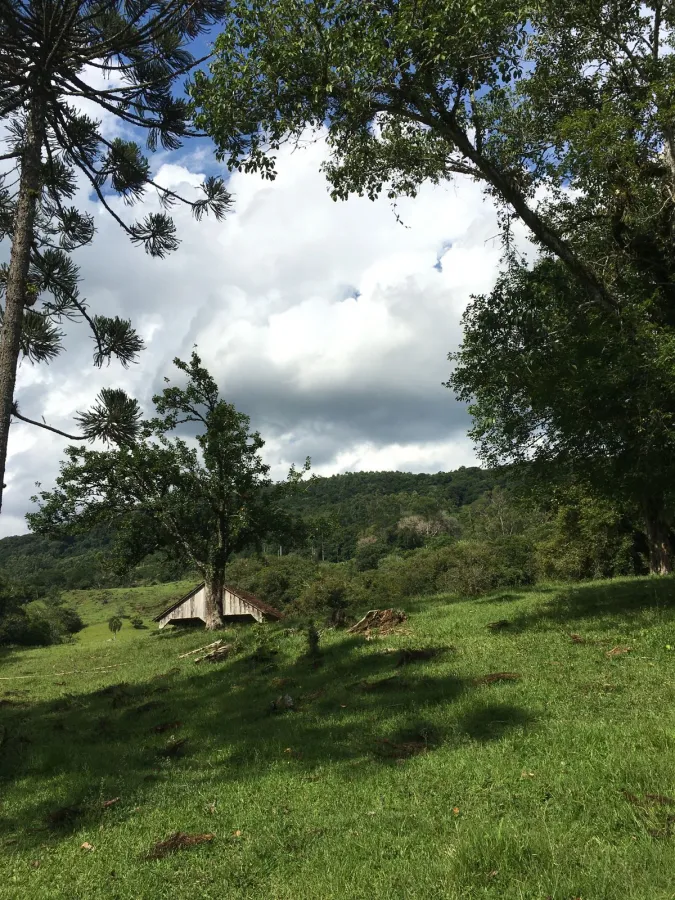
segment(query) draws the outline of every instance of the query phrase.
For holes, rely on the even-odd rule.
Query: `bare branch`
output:
[[[73,435],[65,432],[46,424],[46,423],[33,420],[19,413],[16,401],[12,408],[12,415],[16,418],[24,422],[44,429],[71,440],[82,441],[88,440],[85,436],[79,435]]]

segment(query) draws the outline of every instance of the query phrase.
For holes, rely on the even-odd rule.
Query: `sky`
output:
[[[355,198],[335,204],[319,167],[327,151],[322,137],[298,151],[285,148],[279,153],[276,182],[263,181],[259,176],[233,173],[228,186],[234,197],[234,210],[220,223],[208,218],[196,223],[187,210],[173,209],[181,247],[164,261],[150,258],[141,247],[133,246],[114,220],[82,189],[76,203],[94,214],[97,232],[92,245],[76,253],[82,276],[81,292],[93,311],[131,319],[147,345],[136,364],[125,370],[115,361],[102,370],[92,367],[93,343],[85,324],[68,324],[65,353],[50,365],[20,364],[16,398],[23,414],[67,431],[77,430],[71,417],[90,405],[103,386],[122,387],[137,397],[146,413],[152,413],[151,397],[164,387],[163,376],[174,377],[173,357],[188,358],[195,345],[226,399],[248,415],[265,440],[263,455],[275,478],[284,478],[290,465],[311,456],[313,473],[324,475],[359,470],[446,471],[477,462],[467,431],[471,418],[443,384],[451,369],[446,355],[461,343],[461,317],[472,294],[490,291],[498,271],[501,252],[495,210],[478,185],[461,178],[444,186],[424,186],[417,198],[398,201],[399,224],[388,201]],[[24,517],[38,481],[45,490],[52,488],[67,440],[18,421],[12,425],[0,537],[27,532]],[[159,183],[186,193],[195,192],[204,175],[218,170],[210,145],[203,141],[170,154],[156,154],[152,162]],[[131,210],[118,201],[116,208],[130,222],[159,207],[151,194]],[[109,137],[117,132],[113,119],[103,121]]]

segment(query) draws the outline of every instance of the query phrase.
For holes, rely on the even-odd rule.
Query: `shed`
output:
[[[261,621],[283,618],[283,614],[246,591],[225,585],[223,596],[223,620],[231,622]],[[189,624],[199,622],[206,623],[206,600],[205,583],[203,582],[153,619],[161,629],[168,624]]]

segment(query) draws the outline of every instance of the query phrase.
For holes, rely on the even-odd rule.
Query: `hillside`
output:
[[[433,508],[454,509],[473,502],[499,481],[497,475],[478,468],[461,468],[455,472],[424,474],[393,472],[348,473],[327,478],[314,478],[288,506],[308,521],[319,516],[334,525],[325,542],[326,558],[335,561],[352,557],[360,531],[372,525],[393,526],[404,511]],[[162,554],[154,554],[125,578],[115,575],[106,564],[106,556],[112,544],[112,534],[103,528],[59,541],[31,534],[0,539],[0,572],[19,581],[35,596],[54,590],[98,588],[171,580],[182,577],[185,573]]]
[[[384,900],[388,898],[650,900],[672,899],[672,842],[675,829],[674,580],[619,579],[493,594],[479,601],[455,601],[444,595],[407,601],[408,620],[398,633],[370,641],[335,630],[322,633],[322,665],[307,661],[305,637],[287,625],[233,629],[223,636],[236,646],[227,662],[198,664],[180,655],[207,642],[204,633],[123,629],[114,642],[103,625],[109,608],[121,602],[148,617],[185,587],[179,584],[123,591],[72,593],[68,598],[90,624],[73,643],[40,650],[1,650],[0,823],[0,897],[10,900],[205,898],[236,900]],[[157,859],[146,858],[156,843],[177,832],[204,836],[204,841]],[[272,713],[271,703],[286,693],[293,698],[294,709]],[[401,651],[438,648],[437,656],[415,661]],[[510,623],[496,630],[485,626],[501,619]]]

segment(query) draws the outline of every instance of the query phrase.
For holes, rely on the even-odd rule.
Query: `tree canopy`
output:
[[[662,194],[670,215],[675,174],[672,150],[673,42],[675,24],[671,8],[659,0],[649,3],[589,0],[520,3],[513,0],[448,0],[430,4],[415,0],[310,0],[281,0],[272,4],[249,0],[233,4],[235,14],[218,40],[210,74],[197,72],[192,93],[200,111],[198,120],[214,137],[228,165],[275,177],[275,154],[284,140],[299,141],[311,130],[327,129],[330,158],[324,166],[333,197],[414,195],[424,182],[439,183],[458,174],[476,178],[502,206],[505,232],[513,215],[522,219],[541,248],[559,257],[576,279],[582,292],[609,310],[621,304],[621,294],[599,260],[587,258],[576,243],[579,225],[559,220],[537,193],[543,187],[554,200],[568,195],[570,186],[590,196],[586,213],[597,219],[619,215],[628,242],[641,225],[631,217],[631,194],[652,190]],[[653,263],[650,278],[659,279]]]
[[[488,464],[531,463],[530,473],[541,471],[547,481],[572,473],[599,494],[641,515],[650,545],[652,570],[659,573],[672,569],[672,530],[675,495],[671,487],[675,480],[675,335],[670,327],[658,327],[643,316],[644,302],[635,301],[619,320],[593,307],[579,307],[576,285],[559,262],[544,258],[532,269],[514,263],[489,295],[475,298],[464,316],[464,337],[460,352],[450,355],[456,366],[448,383],[460,399],[469,402],[474,424],[471,434]]]

